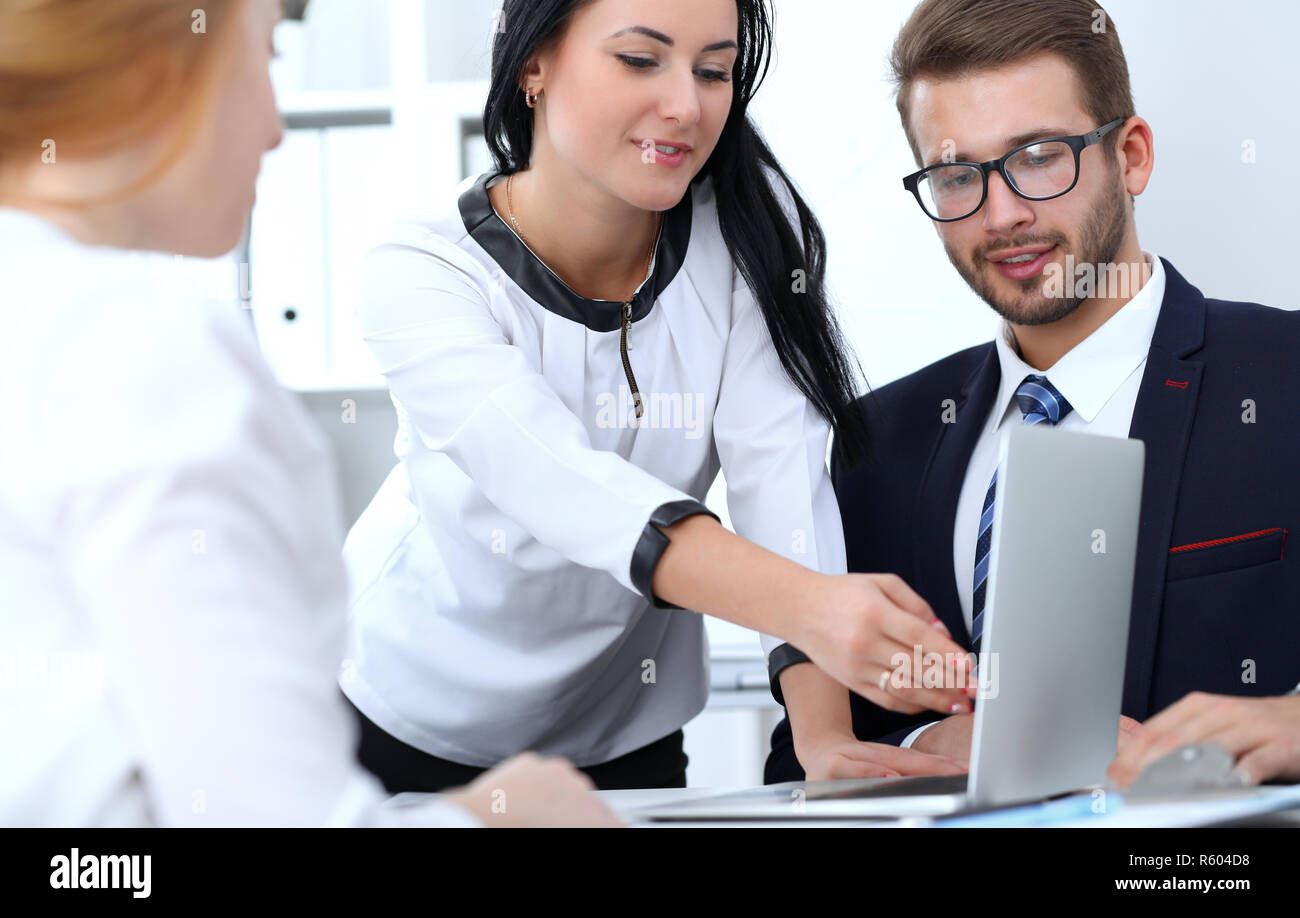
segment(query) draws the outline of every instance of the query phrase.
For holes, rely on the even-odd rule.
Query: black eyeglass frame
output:
[[[903,178],[903,185],[906,190],[911,191],[925,215],[936,222],[954,222],[971,217],[981,209],[987,198],[989,173],[996,171],[1016,195],[1030,201],[1046,201],[1065,195],[1077,185],[1080,173],[1080,156],[1084,149],[1099,142],[1107,134],[1128,119],[1118,118],[1094,130],[1081,135],[1041,138],[1017,147],[1000,158],[981,163],[971,162],[945,162],[926,167]],[[1023,193],[1005,170],[1005,164],[1012,157],[1027,148],[1050,142],[1062,142],[1070,147],[1074,156],[1074,180],[1067,189],[1054,194],[1038,197]],[[921,198],[919,186],[921,180],[928,172],[959,165],[969,166],[980,170],[982,182],[982,192],[980,200],[973,210],[963,216],[954,218],[941,218],[932,216]]]

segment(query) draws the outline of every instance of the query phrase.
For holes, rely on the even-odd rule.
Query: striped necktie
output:
[[[991,535],[998,470],[995,470],[983,504],[976,545],[974,569],[974,590],[972,600],[972,648],[978,654],[981,639],[991,544]],[[1071,405],[1051,384],[1045,375],[1028,375],[1016,390],[1015,398],[1023,416],[1023,423],[1031,425],[1040,424],[1055,425],[1073,410]]]

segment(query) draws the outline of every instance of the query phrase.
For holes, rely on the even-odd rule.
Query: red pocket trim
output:
[[[1171,548],[1169,551],[1172,553],[1246,540],[1281,531],[1283,535],[1282,553],[1279,557],[1284,558],[1287,529],[1280,527],[1275,527],[1270,529],[1260,530],[1255,532],[1224,538],[1200,542]]]

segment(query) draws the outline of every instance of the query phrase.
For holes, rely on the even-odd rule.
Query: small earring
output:
[[[540,95],[540,93],[536,94],[533,94],[525,87],[525,100],[527,105],[530,109],[535,108]]]

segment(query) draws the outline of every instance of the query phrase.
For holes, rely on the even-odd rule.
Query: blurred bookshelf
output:
[[[283,386],[298,392],[377,391],[385,386],[360,338],[354,315],[361,261],[394,222],[430,213],[450,188],[489,163],[481,125],[496,4],[471,0],[450,4],[442,0],[315,0],[304,9],[290,5],[274,36],[279,56],[272,64],[272,77],[285,130],[283,143],[265,156],[256,199],[239,261],[245,263],[248,302],[259,343]]]

